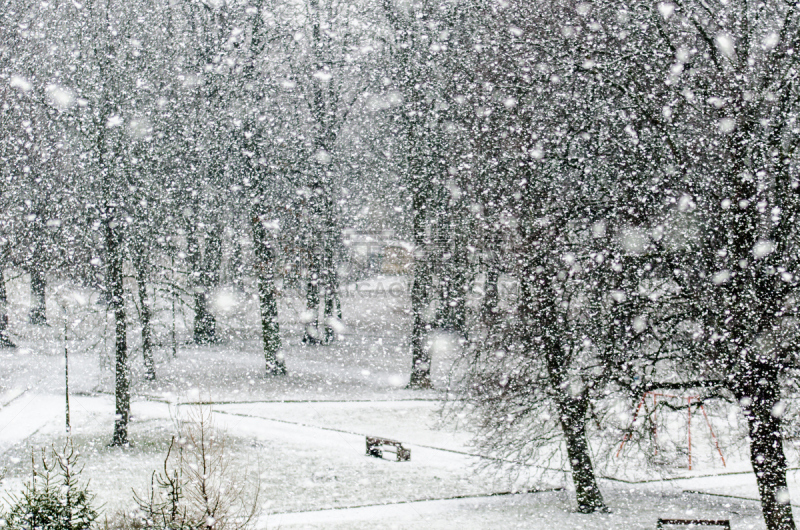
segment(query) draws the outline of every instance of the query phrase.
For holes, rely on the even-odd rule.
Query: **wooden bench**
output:
[[[730,520],[695,520],[673,519],[666,519],[658,518],[656,529],[662,529],[664,525],[698,526],[717,526],[722,527],[728,530],[731,530]]]
[[[371,436],[366,436],[366,455],[373,456],[379,458],[383,458],[383,452],[387,447],[391,449],[388,451],[396,453],[396,461],[410,461],[410,450],[403,447],[401,442],[394,440]]]

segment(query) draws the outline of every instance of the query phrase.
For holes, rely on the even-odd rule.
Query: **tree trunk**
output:
[[[124,302],[123,265],[123,258],[121,246],[121,234],[115,231],[111,220],[106,220],[105,224],[106,240],[108,255],[108,281],[110,296],[110,308],[114,311],[115,327],[115,411],[116,415],[112,442],[112,446],[128,445],[128,425],[130,413],[130,388],[127,358],[126,319]]]
[[[44,272],[37,264],[30,268],[31,283],[31,299],[30,322],[33,325],[46,325],[46,303],[45,299],[46,283]]]
[[[194,328],[194,343],[199,344],[209,344],[217,342],[216,327],[216,320],[208,305],[209,292],[219,284],[219,271],[221,263],[222,233],[220,225],[214,225],[206,237],[202,263],[201,265],[198,259],[199,269],[199,289],[195,296],[195,304],[196,310]]]
[[[0,267],[0,348],[14,348],[16,346],[10,338],[8,334],[8,309],[7,294],[6,290],[3,270]]]
[[[518,306],[521,322],[527,331],[525,339],[525,348],[533,356],[544,356],[550,386],[556,394],[556,403],[569,459],[579,512],[583,513],[604,512],[608,511],[596,481],[586,434],[586,419],[589,403],[589,398],[584,391],[577,395],[573,395],[569,377],[569,358],[561,341],[567,334],[561,326],[557,306],[558,301],[553,292],[534,290],[534,283],[523,276],[520,280],[520,295]],[[525,264],[524,271],[534,270],[534,261]]]
[[[414,211],[413,225],[414,235],[414,278],[411,289],[411,309],[413,318],[411,338],[412,367],[409,388],[424,389],[432,387],[430,372],[431,368],[431,359],[424,343],[429,328],[425,321],[425,313],[427,308],[431,277],[425,246],[425,205],[422,193],[416,193],[413,203]]]
[[[445,256],[450,255],[443,259],[441,265],[441,300],[442,304],[439,317],[439,326],[444,329],[453,331],[464,335],[466,328],[466,294],[469,286],[468,277],[467,247],[458,235],[459,230],[454,216],[458,215],[458,210],[450,207],[445,214],[447,218],[445,226],[442,230],[440,241],[446,245]]]
[[[560,400],[559,405],[561,416],[561,423],[565,438],[567,453],[570,463],[578,508],[580,513],[609,512],[596,481],[590,454],[585,430],[586,424],[586,415],[588,403],[586,397]]]
[[[324,250],[325,256],[323,274],[325,278],[323,318],[324,318],[325,333],[324,340],[327,343],[332,341],[335,337],[335,331],[330,324],[331,318],[337,318],[341,320],[341,303],[338,294],[338,279],[334,262],[334,254],[331,241],[326,241]]]
[[[214,224],[206,237],[203,259],[203,285],[210,290],[219,286],[220,270],[222,262],[222,238],[223,232],[221,224]]]
[[[780,392],[777,377],[771,375],[758,379],[762,384],[755,383],[748,385],[749,391],[738,397],[743,406],[743,412],[748,422],[750,442],[751,463],[755,473],[761,501],[763,516],[768,530],[796,530],[789,498],[786,474],[787,465],[783,445],[781,414],[772,414],[780,400]]]
[[[280,353],[281,342],[279,330],[277,301],[275,284],[273,275],[269,273],[261,273],[258,277],[259,303],[262,326],[262,336],[266,366],[266,370],[269,375],[287,375],[284,359]]]
[[[484,322],[490,322],[497,311],[499,302],[499,294],[498,290],[499,272],[494,264],[490,264],[487,270],[486,277],[485,292],[481,315]]]
[[[327,343],[331,342],[335,337],[335,332],[333,328],[330,324],[330,319],[333,318],[336,300],[336,296],[334,291],[330,287],[326,287],[325,292],[325,300],[323,314],[324,323],[325,329],[324,342]]]
[[[243,291],[244,287],[243,276],[244,278],[244,261],[241,243],[237,232],[232,241],[233,248],[228,261],[229,280],[231,284],[235,286],[238,290]]]
[[[195,312],[193,330],[193,340],[195,344],[213,344],[216,340],[216,321],[214,315],[208,310],[208,298],[205,290],[194,293],[195,305]],[[204,289],[200,287],[197,289]]]
[[[190,231],[187,253],[194,280],[194,293],[195,311],[193,327],[193,340],[195,344],[211,344],[216,342],[216,319],[209,309],[208,304],[208,292],[210,288],[215,286],[218,276],[221,251],[221,236],[217,226],[209,232],[205,245],[205,256],[201,250],[199,240],[196,234]],[[191,226],[189,230],[194,230],[195,226]]]
[[[319,344],[321,340],[318,326],[319,322],[320,286],[320,272],[317,260],[312,258],[312,262],[309,268],[309,274],[306,291],[306,306],[307,310],[311,315],[311,321],[306,323],[304,332],[303,343],[312,344]]]
[[[423,316],[425,310],[428,272],[418,269],[425,269],[426,265],[417,261],[415,275],[411,292],[411,301],[413,318],[411,342],[412,350],[412,369],[409,388],[423,389],[432,387],[431,376],[431,357],[424,343],[429,326],[427,325]]]
[[[150,302],[147,292],[146,286],[147,274],[146,266],[144,262],[144,256],[140,254],[135,260],[137,272],[137,279],[138,291],[141,309],[142,337],[142,347],[143,359],[145,370],[144,378],[149,381],[156,381],[156,375],[153,354],[151,313]]]
[[[278,319],[277,290],[275,284],[275,258],[273,249],[267,240],[267,233],[258,216],[254,215],[252,221],[254,245],[256,259],[257,277],[263,344],[267,375],[287,375],[285,362],[279,351],[281,346],[280,332]]]

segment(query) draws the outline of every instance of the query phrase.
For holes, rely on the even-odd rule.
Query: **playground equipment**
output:
[[[674,399],[686,402],[687,414],[687,432],[688,454],[688,469],[692,471],[692,433],[691,429],[692,415],[692,402],[695,401],[695,407],[701,410],[713,441],[722,461],[723,467],[727,466],[717,438],[714,432],[709,418],[702,402],[698,396],[679,396],[651,391],[645,393],[640,400],[632,419],[631,426],[631,430],[636,422],[643,406],[647,409],[646,404],[648,397],[652,397],[653,409],[649,413],[653,419],[653,436],[655,448],[655,455],[658,455],[657,437],[655,416],[657,412],[657,404],[659,399]],[[631,437],[631,432],[627,432],[623,438],[615,457],[618,458],[625,444]]]

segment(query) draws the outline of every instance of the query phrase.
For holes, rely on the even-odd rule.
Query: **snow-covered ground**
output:
[[[763,528],[755,481],[746,461],[731,450],[726,468],[720,466],[698,426],[694,470],[671,470],[678,478],[662,480],[636,466],[612,470],[615,476],[600,481],[612,514],[577,514],[566,473],[532,468],[513,482],[479,468],[482,458],[470,447],[468,434],[462,427],[440,419],[436,391],[406,391],[410,361],[406,336],[411,322],[404,279],[384,277],[351,286],[343,300],[345,331],[331,346],[306,346],[300,343],[302,300],[287,292],[281,303],[281,323],[288,378],[265,378],[253,298],[242,293],[228,290],[218,294],[218,324],[222,343],[202,348],[187,344],[188,332],[182,318],[177,321],[177,357],[172,357],[170,300],[158,301],[157,382],[141,381],[141,362],[135,326],[131,327],[133,394],[130,448],[109,448],[114,412],[109,320],[86,291],[79,300],[68,287],[54,282],[48,315],[50,327],[36,328],[26,324],[27,299],[22,279],[10,280],[11,328],[19,349],[0,352],[0,459],[6,471],[1,486],[6,493],[18,490],[29,475],[31,449],[65,443],[63,324],[67,320],[73,436],[85,466],[84,474],[107,514],[134,508],[132,490],[143,492],[161,465],[178,418],[200,402],[213,409],[215,425],[226,432],[228,452],[242,471],[258,477],[262,490],[261,528],[628,528],[654,528],[658,517],[731,519],[734,528]],[[365,456],[366,434],[399,439],[412,451],[411,461],[401,463]],[[444,337],[436,350],[434,378],[441,388],[452,351]],[[798,471],[789,472],[794,504],[800,506]],[[791,453],[793,467],[798,455]]]

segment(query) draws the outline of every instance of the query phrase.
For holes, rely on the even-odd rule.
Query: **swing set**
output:
[[[659,400],[676,399],[686,402],[687,416],[688,469],[692,471],[692,433],[691,429],[692,415],[692,402],[695,401],[695,407],[701,410],[712,439],[718,452],[724,468],[727,466],[717,438],[712,427],[710,420],[701,401],[698,396],[688,396],[684,397],[658,392],[649,391],[644,394],[637,407],[631,423],[631,431],[638,418],[643,406],[648,413],[646,403],[648,398],[652,398],[653,409],[649,413],[653,426],[653,436],[655,448],[655,455],[658,456],[657,434],[655,416],[657,412],[657,404]],[[627,432],[624,437],[614,458],[619,458],[625,444],[631,439],[631,432]]]

